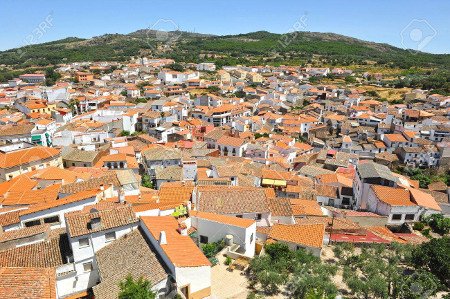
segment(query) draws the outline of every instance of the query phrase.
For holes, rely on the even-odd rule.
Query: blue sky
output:
[[[170,0],[162,1],[113,0],[106,1],[86,0],[71,1],[55,0],[32,1],[24,0],[0,0],[0,50],[10,49],[28,44],[45,42],[72,36],[87,38],[108,33],[127,33],[150,27],[165,30],[175,27],[181,30],[215,34],[229,34],[244,33],[261,30],[279,33],[289,32],[302,21],[301,30],[320,32],[333,32],[371,41],[388,43],[396,46],[414,48],[433,53],[450,53],[450,1],[446,0],[432,1],[417,0],[361,1],[346,0],[342,1],[253,1],[249,0],[205,1]]]

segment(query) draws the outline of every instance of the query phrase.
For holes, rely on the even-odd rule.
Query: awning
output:
[[[282,180],[267,179],[263,179],[262,181],[262,185],[280,186],[285,186],[287,185],[286,181]]]

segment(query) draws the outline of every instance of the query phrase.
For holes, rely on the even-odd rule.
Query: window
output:
[[[83,263],[83,266],[84,272],[89,272],[93,270],[93,267],[92,262],[87,262],[89,263]]]
[[[343,198],[342,201],[342,205],[350,205],[350,199],[348,198]]]
[[[236,215],[237,218],[243,218],[243,216],[241,215]]]
[[[24,222],[25,227],[29,227],[38,225],[42,224],[40,222],[40,220],[31,220],[33,221],[29,221],[25,223]]]
[[[252,243],[253,242],[254,234],[252,233],[250,237],[250,243]]]
[[[392,216],[392,220],[401,220],[402,216],[402,214],[393,214]]]
[[[83,239],[79,239],[79,248],[82,248],[87,247],[91,244],[90,243],[88,238],[81,238]]]
[[[55,216],[44,218],[44,223],[49,223],[56,224],[58,223],[59,225],[60,221],[59,216],[57,215]]]
[[[106,233],[105,236],[106,242],[108,242],[112,241],[116,239],[116,233],[114,232],[108,232],[110,233]]]
[[[200,243],[201,243],[205,244],[208,243],[208,237],[206,236],[200,235]]]
[[[413,214],[406,214],[405,216],[405,220],[414,220],[415,219],[415,215]]]
[[[258,213],[256,216],[256,220],[261,220],[262,218],[262,214]]]

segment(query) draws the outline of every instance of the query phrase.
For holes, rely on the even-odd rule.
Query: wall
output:
[[[117,239],[137,228],[137,223],[133,223],[128,225],[91,234],[72,238],[69,237],[69,241],[73,252],[74,264],[76,275],[72,277],[68,277],[66,281],[59,283],[66,287],[72,284],[72,289],[63,291],[70,293],[74,293],[87,290],[98,283],[100,278],[98,271],[98,266],[95,257],[95,252],[96,252],[107,245],[112,241],[107,242],[105,238],[105,234],[111,232],[116,232],[116,239]],[[84,272],[83,263],[93,262],[93,270],[89,272]],[[79,247],[79,240],[85,238],[89,238],[89,245],[82,248]]]
[[[202,266],[200,267],[177,267],[175,275],[178,287],[180,288],[187,285],[190,285],[190,293],[196,293],[211,287],[211,266]],[[207,296],[211,294],[209,294],[201,294]]]
[[[233,243],[240,245],[242,249],[246,249],[244,255],[249,257],[253,257],[255,250],[256,228],[256,222],[247,228],[240,227],[208,220],[197,217],[192,217],[192,226],[196,228],[198,235],[207,236],[209,243],[216,242],[224,240],[226,235],[233,235]],[[253,233],[253,238],[252,242],[249,241]]]
[[[25,227],[24,223],[29,221],[36,220],[49,217],[56,216],[58,215],[60,220],[60,225],[52,225],[52,228],[67,227],[64,218],[64,214],[69,212],[76,211],[83,209],[83,207],[97,203],[98,201],[96,196],[90,198],[83,200],[63,205],[53,208],[25,215],[20,216],[20,219],[22,227]]]

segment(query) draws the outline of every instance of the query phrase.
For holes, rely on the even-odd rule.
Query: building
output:
[[[45,82],[46,78],[44,74],[24,74],[19,76],[19,78],[23,81],[29,83],[41,83]]]
[[[41,146],[29,146],[29,144],[21,143],[15,143],[17,144],[7,145],[0,147],[0,182],[7,181],[21,174],[35,170],[51,166],[62,168],[62,159],[60,150]]]
[[[176,282],[178,291],[182,293],[186,299],[198,299],[207,297],[211,295],[211,263],[187,234],[187,230],[180,230],[179,224],[175,218],[171,216],[147,216],[141,217],[140,224],[143,231],[165,263]]]
[[[75,79],[79,82],[81,83],[93,81],[94,79],[94,75],[92,73],[82,72],[76,72],[75,75]]]
[[[237,247],[233,247],[233,251],[237,251],[238,254],[233,257],[241,255],[252,258],[255,253],[256,229],[256,223],[253,219],[248,219],[197,211],[190,211],[191,226],[196,229],[198,236],[198,241],[203,244],[225,240],[228,236],[232,236],[231,242],[230,246],[234,245],[238,245]]]
[[[82,210],[66,214],[65,219],[69,243],[73,253],[73,262],[71,265],[70,273],[64,280],[59,282],[58,288],[60,296],[74,294],[88,289],[96,285],[100,279],[96,253],[110,243],[136,229],[138,225],[138,221],[130,205],[116,204],[113,203],[105,204],[87,206]]]

